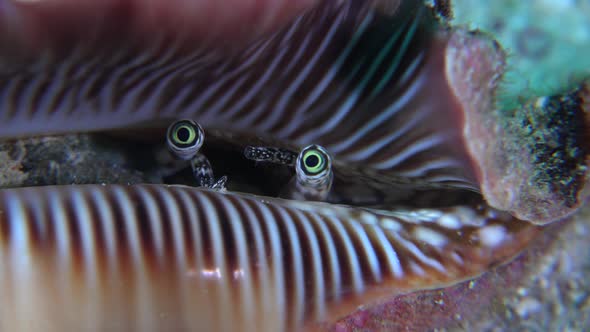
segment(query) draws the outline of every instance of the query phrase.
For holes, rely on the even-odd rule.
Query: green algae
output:
[[[501,109],[511,109],[536,96],[554,95],[558,92],[570,89],[578,83],[582,77],[590,76],[590,36],[590,1],[540,0],[521,1],[515,0],[482,1],[476,0],[453,0],[454,25],[463,25],[488,32],[495,36],[508,53],[508,67],[498,99]]]

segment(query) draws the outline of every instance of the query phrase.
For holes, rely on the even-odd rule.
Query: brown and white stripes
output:
[[[159,122],[165,128],[174,119],[189,118],[200,123],[204,128],[243,133],[296,144],[300,148],[312,144],[322,145],[332,154],[335,160],[410,178],[424,179],[431,182],[462,184],[476,190],[475,177],[462,143],[462,111],[449,87],[445,71],[445,53],[449,33],[440,28],[428,9],[420,1],[404,1],[394,13],[383,13],[370,1],[349,0],[345,1],[325,1],[278,32],[254,43],[239,54],[221,56],[198,48],[188,49],[179,36],[153,36],[148,44],[145,38],[134,38],[132,31],[91,35],[86,40],[74,41],[67,50],[56,44],[12,63],[0,54],[0,138],[56,133],[98,131]]]
[[[519,252],[535,234],[534,226],[514,220],[505,214],[485,208],[457,207],[443,209],[401,210],[373,210],[318,203],[283,200],[179,186],[133,185],[85,185],[8,189],[0,191],[0,330],[79,330],[84,328],[152,331],[177,329],[212,331],[288,331],[316,321],[331,320],[374,298],[414,289],[438,287],[476,275]],[[376,289],[389,291],[376,294]]]

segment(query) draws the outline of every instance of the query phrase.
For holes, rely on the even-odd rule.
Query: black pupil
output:
[[[317,166],[318,165],[320,161],[318,157],[319,156],[314,155],[310,155],[312,156],[307,157],[305,161],[307,167],[313,168]]]
[[[185,142],[189,139],[190,136],[190,132],[187,128],[183,127],[178,129],[177,136],[178,137],[180,141]]]

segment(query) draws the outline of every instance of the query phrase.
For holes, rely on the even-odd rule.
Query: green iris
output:
[[[303,163],[306,172],[311,174],[315,174],[319,173],[324,170],[326,164],[324,155],[320,151],[316,150],[309,150],[304,153],[303,158]]]
[[[192,144],[197,137],[197,133],[194,127],[188,124],[183,123],[178,126],[175,129],[172,136],[175,144],[184,145]]]

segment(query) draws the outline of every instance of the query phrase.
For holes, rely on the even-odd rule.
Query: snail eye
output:
[[[189,145],[194,142],[196,137],[196,133],[195,128],[192,127],[187,125],[183,125],[176,128],[175,129],[173,135],[174,143],[178,145],[185,145],[189,144]]]
[[[167,141],[169,149],[178,157],[185,160],[192,159],[198,152],[203,144],[204,134],[203,129],[195,122],[191,120],[180,120],[169,126],[167,133]]]
[[[325,171],[328,165],[328,156],[324,151],[319,148],[315,146],[310,146],[312,147],[307,148],[302,151],[301,166],[305,173],[311,175],[315,175]]]

